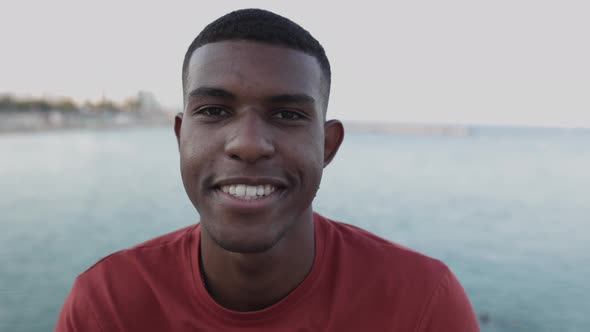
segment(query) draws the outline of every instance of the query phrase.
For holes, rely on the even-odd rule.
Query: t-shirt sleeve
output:
[[[451,331],[474,332],[480,331],[475,314],[462,286],[452,272],[447,268],[425,309],[423,313],[419,324],[416,330],[418,332]]]
[[[66,298],[57,319],[57,320],[54,332],[63,332],[84,331],[95,332],[102,331],[94,313],[89,304],[83,281],[78,277]]]

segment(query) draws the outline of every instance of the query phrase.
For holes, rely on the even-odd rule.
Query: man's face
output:
[[[286,48],[246,41],[227,41],[204,45],[196,50],[190,59],[185,86],[185,112],[176,118],[175,129],[179,145],[182,179],[188,196],[199,212],[204,231],[222,248],[236,252],[261,252],[270,249],[284,237],[299,221],[311,217],[311,203],[319,186],[323,168],[333,157],[342,139],[342,125],[336,121],[324,122],[323,110],[326,102],[321,93],[322,72],[316,59],[302,52]]]

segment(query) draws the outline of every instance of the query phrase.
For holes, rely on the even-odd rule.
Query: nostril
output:
[[[260,160],[266,160],[271,159],[271,156],[269,155],[261,155],[255,158],[251,158],[248,156],[241,155],[237,154],[229,154],[229,158],[233,160],[242,161],[247,161],[247,162],[251,160],[255,161]]]
[[[254,139],[235,139],[226,145],[225,150],[226,155],[233,160],[248,162],[255,162],[259,160],[271,159],[275,151],[273,144],[266,140],[256,136]]]
[[[225,152],[227,156],[233,160],[251,163],[260,160],[271,158],[275,151],[273,142],[268,131],[264,128],[254,123],[253,125],[240,127],[238,131],[233,136],[229,137],[225,145]]]

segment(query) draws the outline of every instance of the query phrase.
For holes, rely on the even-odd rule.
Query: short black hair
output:
[[[327,106],[331,82],[331,71],[330,64],[323,47],[309,32],[291,20],[269,11],[260,9],[243,9],[231,12],[217,19],[205,27],[193,41],[186,52],[183,63],[182,74],[183,91],[185,94],[188,66],[193,52],[203,45],[216,42],[232,40],[249,40],[274,45],[283,46],[303,52],[316,58],[322,71],[323,88]]]

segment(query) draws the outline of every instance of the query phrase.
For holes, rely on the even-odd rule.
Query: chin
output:
[[[269,229],[269,225],[225,225],[210,225],[204,222],[203,225],[209,236],[218,246],[227,251],[237,253],[251,254],[267,252],[273,248],[282,238],[286,230],[273,229]]]
[[[222,248],[227,251],[236,253],[247,254],[254,254],[263,253],[268,251],[273,248],[276,243],[276,240],[274,243],[270,242],[252,241],[241,241],[237,240],[229,241],[218,240],[214,238],[212,239]]]

